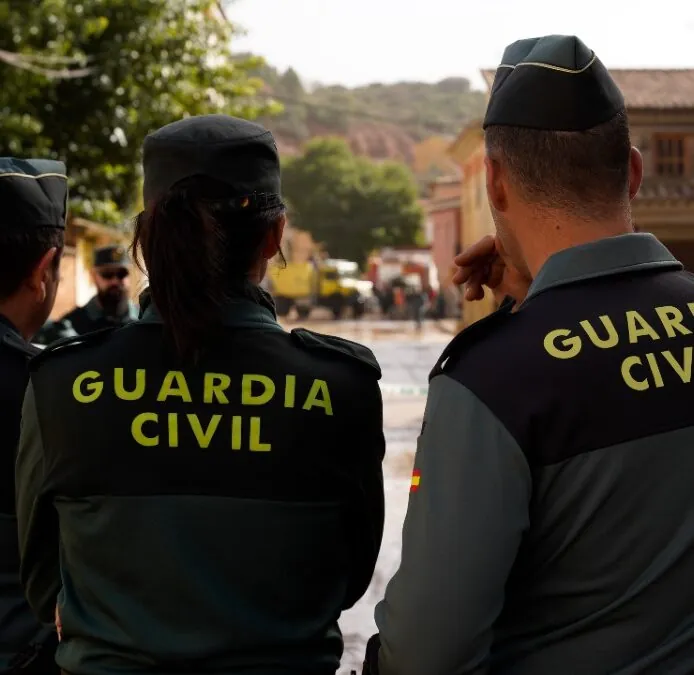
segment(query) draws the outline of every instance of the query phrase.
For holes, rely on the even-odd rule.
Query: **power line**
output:
[[[86,67],[75,69],[64,68],[59,70],[36,65],[35,61],[41,62],[42,59],[40,55],[29,56],[0,49],[0,61],[12,67],[28,71],[52,79],[73,79],[82,78],[92,74],[95,69],[90,67]],[[50,63],[50,57],[44,57],[43,62]],[[75,63],[76,59],[72,61],[62,61],[65,63]],[[53,57],[57,59],[61,57]]]

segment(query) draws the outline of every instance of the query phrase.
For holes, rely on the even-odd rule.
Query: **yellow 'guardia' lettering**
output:
[[[544,338],[543,345],[548,354],[557,359],[569,359],[578,355],[583,349],[583,338],[568,328],[558,328],[547,333]],[[600,329],[596,328],[594,320],[581,320],[579,325],[585,335],[594,346],[601,349],[616,347],[620,341],[620,336],[613,319],[607,315],[597,317],[602,324]],[[684,324],[684,314],[679,308],[669,305],[664,305],[653,308],[662,327],[663,335],[669,338],[673,338],[683,335],[690,335],[694,332]],[[636,310],[629,310],[624,313],[626,325],[626,336],[630,344],[635,344],[645,337],[655,342],[662,337],[654,327]],[[694,315],[694,302],[689,302],[687,306],[691,314]],[[633,366],[627,364],[625,368],[629,369]],[[637,362],[628,362],[633,365]]]
[[[146,372],[144,369],[137,369],[135,379],[135,388],[131,391],[126,390],[124,381],[125,379],[123,368],[114,368],[114,392],[117,398],[126,401],[132,401],[139,400],[145,394]]]
[[[575,357],[580,353],[582,346],[582,342],[580,336],[572,336],[572,331],[568,329],[555,329],[546,335],[544,341],[544,349],[552,356],[559,359],[569,359]],[[564,338],[560,340],[561,349],[556,345],[560,338]]]
[[[242,379],[242,394],[241,401],[242,405],[265,405],[273,398],[276,388],[274,382],[267,376],[256,374],[245,374]],[[263,385],[263,392],[254,396],[252,392],[254,382]]]
[[[165,376],[160,389],[159,393],[156,400],[163,403],[167,398],[175,396],[180,397],[182,401],[189,403],[193,401],[184,375],[181,371],[169,371]]]
[[[640,337],[647,336],[654,340],[658,340],[661,338],[657,333],[640,314],[639,312],[631,310],[626,312],[627,329],[629,337],[629,342],[633,344],[637,343]]]
[[[87,371],[77,376],[73,384],[72,391],[74,399],[81,403],[90,403],[96,401],[102,393],[104,386],[103,381],[97,381],[102,375],[97,371]],[[91,384],[86,384],[83,388],[83,383],[92,380]]]
[[[240,394],[236,401],[245,406],[262,406],[274,399],[278,392],[278,386],[272,378],[261,374],[244,374],[238,379]],[[130,402],[143,399],[147,393],[148,377],[147,370],[140,368],[131,372],[122,367],[113,369],[112,391],[117,399]],[[206,404],[230,404],[230,392],[233,382],[229,375],[222,373],[204,373],[202,379],[202,402]],[[190,385],[181,371],[168,371],[164,376],[156,392],[156,401],[162,403],[172,398],[177,399],[185,403],[193,403]],[[91,370],[80,374],[73,380],[72,391],[74,399],[81,403],[93,403],[104,393],[106,383],[100,372]],[[326,415],[334,415],[329,388],[326,381],[314,379],[306,396],[299,404],[302,409],[308,411],[314,408],[322,408]],[[297,404],[297,379],[295,375],[287,374],[284,378],[284,388],[280,394],[285,408],[295,408]]]
[[[322,407],[327,415],[332,416],[333,414],[331,401],[327,383],[323,380],[315,379],[303,407],[304,410],[309,410],[314,407]],[[320,393],[321,398],[317,398]]]

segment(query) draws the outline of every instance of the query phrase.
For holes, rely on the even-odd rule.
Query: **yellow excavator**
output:
[[[314,307],[325,307],[331,311],[335,319],[341,319],[347,312],[356,318],[360,318],[374,301],[373,286],[372,282],[361,279],[358,264],[352,261],[334,259],[314,260],[302,262],[289,262],[283,267],[277,264],[272,264],[268,271],[270,289],[275,299],[278,316],[286,317],[294,307],[300,319],[307,319]]]

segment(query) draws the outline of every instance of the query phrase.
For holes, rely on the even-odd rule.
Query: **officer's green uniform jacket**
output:
[[[37,620],[25,599],[19,576],[19,554],[17,544],[17,522],[15,514],[14,465],[19,437],[22,403],[29,377],[28,360],[40,351],[26,343],[8,319],[0,314],[0,511],[0,672],[9,667],[10,663],[35,645],[44,643],[51,634],[50,628],[43,627]]]
[[[285,333],[268,307],[241,297],[227,308],[224,327],[209,336],[208,347],[195,366],[179,367],[166,347],[157,313],[149,306],[139,322],[48,347],[33,363],[16,472],[22,577],[29,603],[42,619],[50,619],[57,598],[64,634],[56,660],[68,673],[183,673],[334,674],[343,648],[337,622],[341,611],[355,604],[369,584],[380,547],[384,512],[381,464],[384,451],[379,366],[368,349],[353,343],[300,330]]]
[[[128,302],[124,312],[118,316],[107,315],[99,303],[95,295],[86,305],[75,308],[56,321],[46,323],[35,337],[34,342],[41,345],[47,345],[60,339],[77,336],[111,327],[124,325],[138,318],[138,310],[132,302]]]
[[[380,675],[512,674],[517,675],[612,675],[693,673],[694,664],[694,398],[691,387],[694,340],[694,277],[650,234],[628,234],[565,250],[551,257],[538,274],[517,313],[505,308],[459,335],[447,349],[432,376],[403,536],[402,563],[375,612],[381,640]]]

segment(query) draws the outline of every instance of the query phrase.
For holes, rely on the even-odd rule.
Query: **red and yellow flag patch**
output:
[[[421,479],[421,473],[419,469],[415,469],[413,472],[411,482],[410,492],[414,492],[418,491],[420,485]]]

